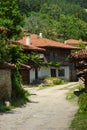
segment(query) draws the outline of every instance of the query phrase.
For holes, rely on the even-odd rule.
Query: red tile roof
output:
[[[27,50],[35,50],[40,51],[44,51],[46,50],[41,48],[31,45],[33,44],[29,45],[26,45],[26,37],[23,38],[23,39],[13,42],[14,44],[18,44],[23,45],[24,49]]]
[[[31,35],[30,36],[31,40],[31,44],[35,46],[42,47],[53,47],[60,48],[71,49],[75,49],[77,48],[69,45],[65,45],[64,43],[57,42],[52,40],[50,40],[46,38],[39,38],[37,35],[33,34]]]
[[[50,40],[46,38],[39,38],[36,34],[32,34],[31,33],[30,38],[31,43],[29,44],[32,44],[28,47],[34,47],[32,48],[39,47],[44,47],[42,48],[47,47],[53,47],[58,48],[71,49],[77,49],[77,47],[72,47],[74,46],[67,45],[63,43],[55,42],[57,41]],[[26,38],[25,36],[23,39],[17,41],[17,43],[19,43],[23,45],[26,45]],[[28,46],[26,46],[26,47],[27,47]]]
[[[82,43],[85,43],[81,40],[69,39],[67,40],[63,43],[70,45],[74,45]]]

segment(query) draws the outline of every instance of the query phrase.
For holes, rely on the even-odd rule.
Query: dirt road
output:
[[[21,108],[17,108],[13,110],[10,112],[4,114],[0,114],[0,130],[69,130],[69,128],[68,128],[72,119],[74,115],[77,110],[78,107],[77,107],[76,103],[74,103],[70,102],[65,99],[66,95],[66,92],[70,89],[68,88],[76,84],[74,83],[70,83],[66,85],[55,86],[57,87],[48,88],[44,90],[36,91],[35,89],[31,89],[31,87],[29,90],[31,93],[32,94],[31,99],[31,103],[29,103]]]

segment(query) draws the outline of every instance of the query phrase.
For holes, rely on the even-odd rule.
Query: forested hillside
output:
[[[76,4],[78,4],[82,7],[87,8],[87,0],[68,0],[66,1],[72,2]]]
[[[21,29],[29,31],[30,33],[34,33],[38,34],[41,32],[43,33],[43,37],[45,37],[56,40],[60,40],[60,41],[71,38],[87,40],[87,9],[86,11],[87,1],[85,0],[17,0],[18,2],[19,10],[21,14],[22,20],[20,25],[21,27]],[[3,13],[1,13],[0,25],[4,25],[2,18],[4,17]],[[9,22],[5,21],[5,26],[12,28],[12,27]],[[18,23],[18,24],[21,22],[16,22],[11,24],[13,24],[13,26]],[[9,7],[7,7],[6,6],[5,11],[10,9],[9,8]],[[7,11],[7,16],[12,16]],[[3,12],[2,6],[1,8],[1,12]],[[13,11],[11,12],[17,14],[17,12],[13,12]],[[8,18],[10,17],[6,17]]]
[[[87,1],[85,0],[49,0],[19,0],[19,7],[22,14],[24,15],[24,19],[25,19],[23,24],[23,28],[28,30],[31,33],[37,33],[42,32],[44,37],[46,37],[57,40],[60,39],[58,40],[70,39],[68,38],[80,39],[87,40],[87,10],[86,12]]]

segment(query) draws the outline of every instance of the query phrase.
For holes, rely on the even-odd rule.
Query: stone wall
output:
[[[11,97],[11,71],[8,69],[0,69],[0,100],[4,98],[7,100],[9,100]]]

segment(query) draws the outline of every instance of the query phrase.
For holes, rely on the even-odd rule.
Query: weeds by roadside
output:
[[[39,90],[42,89],[50,87],[54,87],[56,85],[60,85],[68,83],[68,82],[59,78],[53,77],[46,77],[43,79],[43,83],[39,85]]]
[[[80,94],[81,95],[77,97],[76,95],[75,97],[74,90],[78,89],[79,90],[80,90],[84,87],[80,86],[77,86],[77,87],[71,89],[68,93],[66,98],[71,101],[71,100],[75,101],[76,100],[78,102],[79,108],[77,112],[74,117],[74,118],[71,123],[70,128],[70,130],[87,130],[87,93],[83,92],[84,93]]]
[[[74,93],[74,91],[78,90],[79,91],[84,87],[77,85],[79,86],[75,86],[74,88],[71,88],[67,94],[66,99],[70,101],[74,101],[79,99],[78,98]]]

